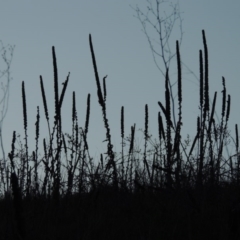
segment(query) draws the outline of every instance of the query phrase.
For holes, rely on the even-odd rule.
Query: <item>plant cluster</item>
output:
[[[31,155],[28,146],[28,128],[25,85],[22,81],[23,118],[25,135],[24,146],[16,153],[15,145],[17,132],[13,131],[12,149],[8,156],[7,169],[1,169],[1,180],[0,185],[2,196],[0,208],[3,212],[4,220],[0,222],[0,226],[9,226],[4,230],[0,230],[0,234],[8,239],[43,239],[47,236],[52,239],[160,239],[233,239],[238,236],[239,218],[238,209],[240,178],[240,158],[238,154],[238,128],[236,124],[236,154],[228,159],[223,158],[223,147],[229,137],[227,126],[230,114],[231,97],[226,92],[225,79],[222,77],[222,101],[221,124],[216,125],[214,115],[217,93],[215,91],[213,104],[210,109],[209,99],[208,50],[204,31],[202,31],[204,51],[199,50],[200,76],[199,105],[199,115],[196,120],[197,125],[195,138],[192,143],[188,140],[182,141],[181,137],[182,121],[182,89],[181,60],[178,40],[176,45],[178,96],[178,117],[176,127],[172,124],[168,69],[165,74],[165,103],[157,102],[161,110],[158,114],[158,140],[153,144],[148,128],[148,105],[145,106],[144,151],[139,153],[136,146],[135,133],[135,123],[131,128],[130,137],[125,137],[124,118],[124,107],[121,108],[121,151],[118,155],[113,151],[113,147],[109,122],[107,116],[106,102],[107,98],[106,75],[103,79],[103,89],[101,86],[91,35],[89,41],[97,89],[98,102],[102,110],[103,123],[106,130],[107,151],[94,161],[90,154],[88,142],[88,135],[90,112],[90,94],[88,94],[85,127],[79,127],[75,97],[75,92],[72,93],[72,132],[68,134],[63,134],[61,109],[70,77],[69,73],[59,92],[57,61],[54,46],[52,49],[54,80],[55,112],[54,123],[51,128],[48,110],[48,103],[45,93],[43,80],[40,75],[40,85],[44,110],[49,132],[49,143],[43,138],[44,155],[39,159],[40,112],[37,106],[35,148]],[[190,152],[185,148],[190,145]],[[149,150],[149,142],[153,148]]]

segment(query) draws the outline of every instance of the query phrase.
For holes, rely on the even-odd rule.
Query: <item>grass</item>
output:
[[[58,73],[55,49],[52,48],[54,79],[55,112],[54,123],[51,128],[48,110],[48,103],[45,93],[43,80],[40,75],[40,84],[46,121],[49,133],[49,143],[43,138],[44,156],[39,159],[39,108],[37,108],[36,125],[35,149],[30,156],[28,146],[28,126],[25,87],[22,81],[22,96],[25,139],[21,149],[15,150],[16,135],[13,131],[12,149],[8,156],[6,173],[2,167],[0,187],[2,192],[0,204],[1,215],[0,222],[0,236],[4,239],[165,239],[239,239],[239,234],[240,160],[239,156],[235,162],[233,156],[226,160],[223,156],[223,150],[225,142],[229,137],[228,132],[228,122],[230,114],[231,97],[226,92],[225,79],[222,77],[222,102],[221,123],[217,126],[214,115],[217,93],[216,91],[211,109],[209,104],[208,53],[206,38],[203,30],[203,44],[204,50],[199,52],[200,76],[199,103],[199,115],[197,119],[197,132],[188,152],[185,145],[191,142],[181,140],[182,112],[182,87],[181,62],[178,41],[176,45],[178,78],[178,117],[177,128],[173,127],[171,116],[170,91],[168,85],[169,78],[167,70],[165,78],[165,104],[158,102],[161,112],[158,113],[158,132],[159,142],[152,143],[148,130],[148,104],[145,108],[144,152],[139,154],[135,145],[135,124],[131,128],[130,138],[125,137],[124,120],[124,107],[121,108],[121,152],[117,154],[113,151],[110,126],[108,122],[106,105],[107,91],[105,80],[107,76],[103,77],[103,89],[101,85],[91,37],[89,35],[89,41],[97,89],[98,101],[102,111],[103,120],[106,131],[107,150],[105,159],[102,155],[93,161],[88,148],[88,130],[90,114],[90,94],[88,94],[85,126],[79,128],[74,91],[72,95],[72,133],[64,135],[62,131],[62,121],[61,108],[70,76],[68,75],[60,92],[58,85]],[[238,153],[238,128],[236,124],[236,153]],[[148,144],[152,144],[152,149],[148,150]]]

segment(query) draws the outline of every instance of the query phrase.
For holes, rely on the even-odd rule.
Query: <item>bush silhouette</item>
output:
[[[0,235],[5,239],[167,239],[239,239],[239,156],[235,165],[232,157],[226,161],[222,155],[224,141],[228,138],[227,128],[230,112],[230,96],[226,94],[225,78],[222,78],[223,91],[222,108],[222,117],[220,127],[215,124],[214,115],[217,93],[215,92],[213,104],[210,109],[209,99],[208,56],[207,42],[203,31],[203,38],[204,54],[199,50],[200,70],[200,111],[197,120],[197,132],[188,154],[181,139],[182,113],[182,89],[181,62],[178,41],[176,43],[176,54],[178,66],[178,119],[176,128],[172,125],[170,97],[168,84],[169,78],[167,70],[165,77],[165,104],[158,102],[161,112],[158,113],[158,130],[159,142],[154,145],[150,152],[146,149],[150,140],[148,129],[148,104],[145,107],[144,151],[141,159],[136,157],[135,134],[135,125],[132,126],[129,139],[125,137],[124,120],[124,107],[121,108],[121,147],[122,151],[118,154],[114,153],[109,122],[107,116],[107,102],[106,75],[103,79],[103,90],[100,81],[91,35],[89,37],[90,49],[96,81],[98,101],[101,108],[104,125],[106,132],[107,149],[105,159],[102,154],[94,161],[89,152],[87,136],[88,132],[90,113],[90,94],[88,94],[85,127],[79,127],[78,122],[75,98],[75,91],[72,95],[72,133],[64,135],[62,131],[62,120],[61,109],[70,77],[69,73],[60,92],[58,84],[58,73],[55,48],[52,49],[54,76],[54,88],[55,110],[54,124],[51,129],[48,111],[48,104],[42,77],[40,75],[40,87],[42,95],[44,110],[49,132],[49,143],[43,138],[44,155],[40,160],[38,154],[39,136],[39,107],[37,111],[36,130],[36,148],[29,157],[27,130],[28,126],[25,88],[22,82],[22,93],[25,139],[25,146],[16,153],[15,144],[16,136],[13,132],[12,150],[9,155],[7,172],[0,177],[9,188],[3,189],[4,193],[0,202],[0,208],[2,213]],[[236,124],[236,155],[238,152],[238,129]],[[39,175],[42,167],[44,172]]]

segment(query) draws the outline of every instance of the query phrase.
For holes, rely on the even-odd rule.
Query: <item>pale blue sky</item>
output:
[[[90,153],[94,157],[106,151],[106,143],[101,143],[105,138],[105,131],[100,107],[97,100],[95,80],[88,40],[89,33],[91,33],[97,61],[100,79],[107,75],[107,112],[115,151],[120,151],[120,112],[121,106],[125,106],[125,134],[129,136],[131,127],[135,122],[137,128],[144,128],[144,107],[147,103],[149,107],[149,129],[156,137],[157,129],[158,100],[164,103],[164,79],[154,64],[147,40],[142,31],[140,22],[132,15],[136,14],[130,5],[135,7],[137,3],[142,10],[146,11],[146,0],[115,1],[117,0],[79,1],[46,0],[36,1],[21,1],[2,1],[0,11],[0,38],[3,42],[16,45],[11,69],[13,80],[10,87],[10,96],[8,113],[4,123],[3,133],[4,145],[6,152],[10,151],[13,130],[21,134],[23,139],[23,126],[21,88],[21,82],[25,80],[28,116],[28,128],[30,147],[30,153],[34,150],[36,107],[40,105],[41,126],[41,139],[48,136],[39,83],[39,75],[43,76],[52,124],[54,113],[52,57],[51,47],[55,45],[59,74],[59,83],[63,82],[70,71],[70,79],[62,110],[64,131],[71,133],[71,107],[72,91],[76,91],[78,117],[80,126],[84,126],[86,109],[87,94],[91,92],[91,108],[89,134]],[[182,13],[184,34],[181,49],[181,59],[199,76],[198,52],[203,48],[201,30],[205,29],[209,51],[210,95],[212,100],[215,91],[218,91],[217,106],[219,118],[221,113],[222,93],[222,75],[226,80],[227,93],[231,95],[232,101],[229,126],[235,138],[234,126],[240,122],[239,98],[240,82],[240,70],[239,63],[240,49],[239,45],[240,39],[239,25],[240,21],[240,2],[236,0],[227,1],[219,0],[203,0],[199,1],[179,0]],[[184,70],[183,79],[183,127],[182,136],[184,140],[188,132],[193,139],[196,130],[196,120],[198,112],[199,92],[198,81]],[[172,36],[173,44],[179,37],[177,25]],[[172,69],[171,73],[172,81],[176,80],[176,70]],[[139,132],[136,137],[143,140],[143,135]],[[230,151],[235,151],[230,147]]]

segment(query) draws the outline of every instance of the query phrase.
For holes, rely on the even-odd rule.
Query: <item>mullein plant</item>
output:
[[[113,145],[111,141],[110,126],[109,128],[108,120],[106,114],[106,86],[105,81],[107,76],[106,75],[103,79],[104,93],[104,97],[103,99],[102,91],[99,78],[97,67],[94,50],[93,47],[92,42],[91,35],[89,35],[89,41],[93,64],[97,88],[98,101],[101,107],[102,107],[103,119],[106,130],[106,140],[108,143],[107,149],[108,148],[107,152],[109,159],[106,165],[105,172],[108,172],[112,167],[113,173],[113,185],[117,190],[118,186],[118,174],[115,160],[115,156],[113,150]]]

